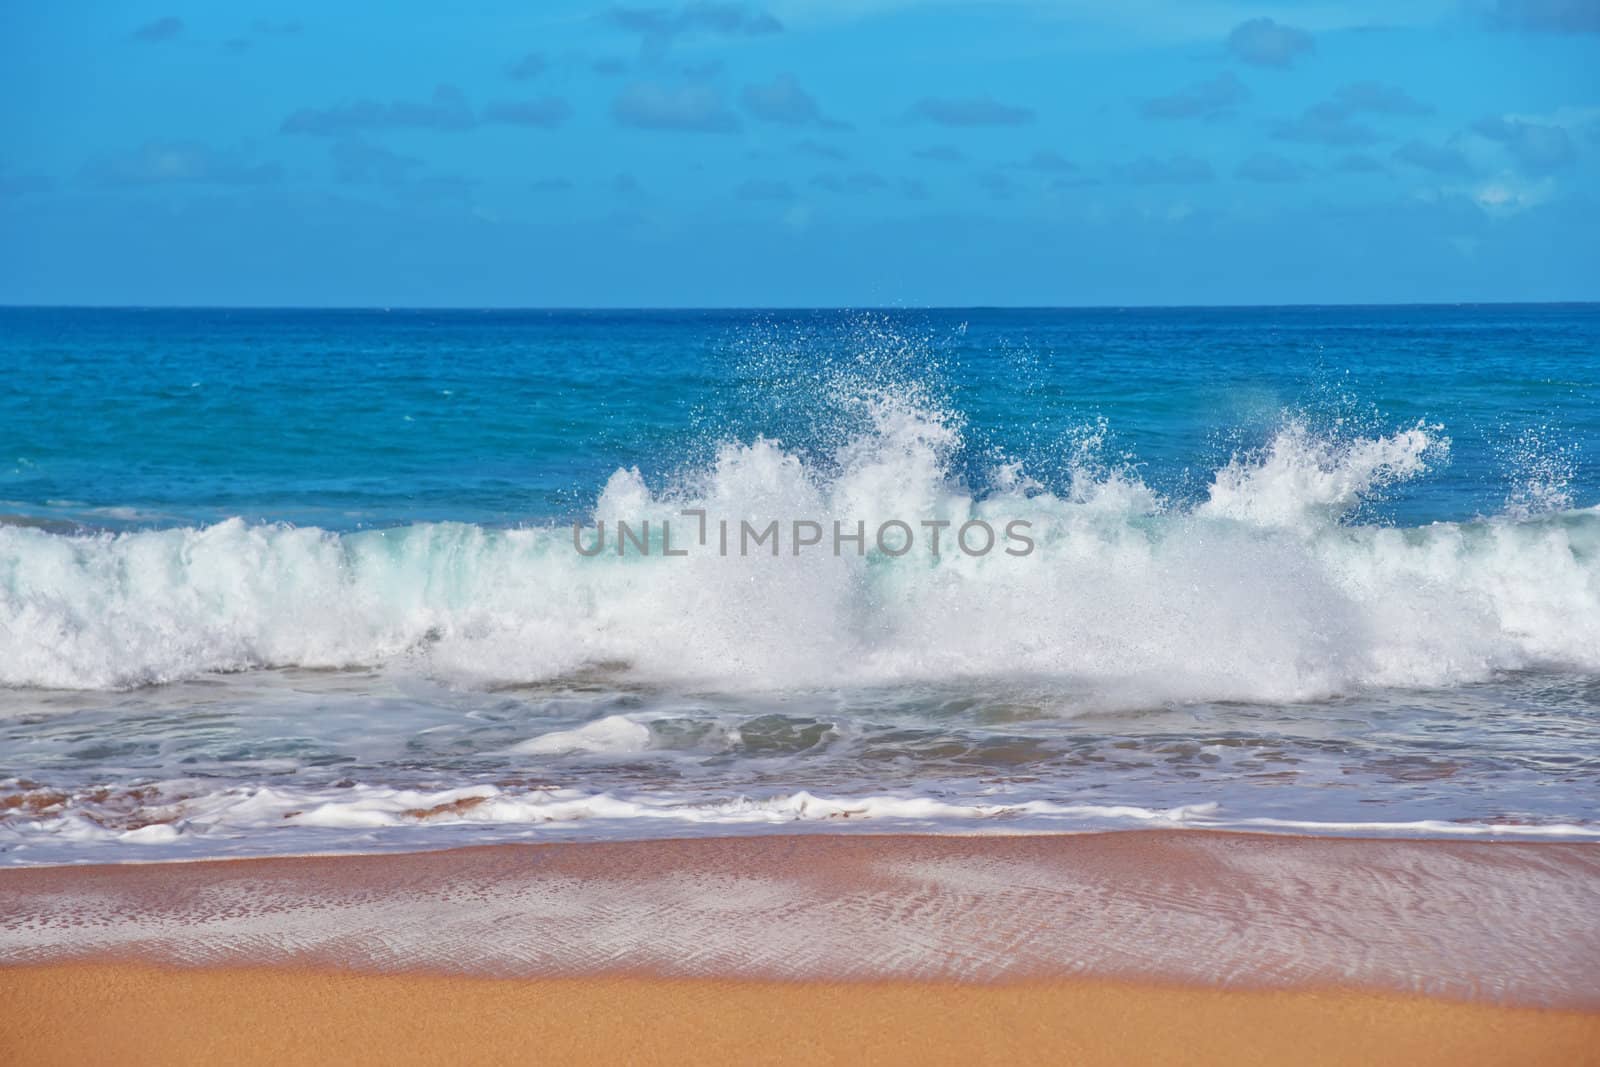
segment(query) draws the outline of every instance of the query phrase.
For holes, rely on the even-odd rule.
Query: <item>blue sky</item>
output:
[[[1600,299],[1600,0],[1435,0],[1314,3],[822,0],[646,6],[480,0],[452,13],[436,3],[16,3],[0,14],[0,265],[0,303],[451,306],[1081,305]]]

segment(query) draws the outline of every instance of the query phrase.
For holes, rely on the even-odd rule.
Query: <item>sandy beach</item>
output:
[[[1600,1062],[1600,1016],[1338,991],[1243,992],[1082,981],[985,986],[932,983],[803,983],[634,978],[500,980],[420,975],[358,975],[292,970],[175,970],[101,964],[12,968],[0,973],[0,1059],[33,1064],[530,1063],[778,1063],[1367,1064],[1578,1064]]]
[[[1352,840],[1195,832],[1138,832],[1035,837],[795,836],[488,847],[429,853],[0,870],[0,1046],[9,1062],[525,1062],[530,1057],[597,1062],[823,1062],[1524,1063],[1592,1063],[1600,1053],[1600,850],[1584,845]]]

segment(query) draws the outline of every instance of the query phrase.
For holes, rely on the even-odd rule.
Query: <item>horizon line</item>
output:
[[[664,313],[812,312],[1031,311],[1277,310],[1538,307],[1579,307],[1600,306],[1600,298],[1556,300],[1455,300],[1376,302],[1364,301],[1267,303],[1119,304],[833,304],[625,305],[430,305],[336,304],[314,305],[274,304],[154,304],[0,303],[0,311],[107,311],[414,312]]]

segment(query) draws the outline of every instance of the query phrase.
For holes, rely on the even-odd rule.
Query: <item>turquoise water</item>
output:
[[[1409,523],[1497,514],[1533,481],[1553,483],[1582,506],[1600,502],[1592,476],[1587,498],[1573,476],[1600,463],[1600,312],[1593,305],[1494,307],[847,312],[565,312],[0,310],[0,370],[11,384],[0,398],[0,505],[13,513],[111,527],[212,522],[232,516],[348,529],[439,519],[501,526],[583,513],[613,469],[636,465],[653,478],[707,460],[716,442],[766,434],[811,454],[837,447],[837,413],[817,385],[819,373],[858,374],[863,380],[922,387],[966,419],[966,442],[954,470],[983,488],[983,469],[996,452],[1018,460],[1051,490],[1064,487],[1075,447],[1104,419],[1106,462],[1135,462],[1146,483],[1177,500],[1194,499],[1233,451],[1265,444],[1291,413],[1330,433],[1376,433],[1425,421],[1442,425],[1451,442],[1450,460],[1393,492],[1380,514]]]
[[[0,863],[428,845],[490,839],[858,826],[999,829],[1168,824],[1400,833],[1593,834],[1600,821],[1600,307],[1520,307],[690,312],[0,310],[0,845]],[[907,552],[793,549],[793,522],[1024,523],[1035,549],[1025,555]],[[658,531],[688,508],[733,522],[780,523],[781,552],[662,558]],[[570,525],[654,522],[652,556],[579,555]]]

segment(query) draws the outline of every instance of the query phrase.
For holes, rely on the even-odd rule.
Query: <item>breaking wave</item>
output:
[[[1062,492],[1048,492],[1015,463],[999,462],[981,493],[954,474],[961,420],[915,396],[884,390],[860,396],[862,423],[827,456],[790,450],[770,438],[724,444],[705,468],[653,488],[634,470],[618,470],[602,490],[590,522],[676,521],[685,508],[734,521],[949,522],[1028,523],[1034,552],[889,556],[868,541],[863,551],[664,557],[578,553],[570,527],[491,528],[445,523],[346,533],[230,520],[206,527],[95,534],[0,526],[0,685],[108,690],[252,668],[383,666],[468,685],[538,682],[596,666],[652,681],[740,691],[1007,677],[1053,682],[1105,703],[1199,700],[1300,701],[1376,686],[1445,686],[1542,665],[1600,670],[1600,510],[1539,512],[1521,501],[1506,516],[1405,528],[1356,523],[1361,505],[1384,488],[1418,476],[1449,448],[1438,427],[1419,425],[1390,435],[1336,440],[1289,420],[1264,449],[1235,457],[1212,474],[1204,499],[1186,506],[1165,501],[1129,468],[1081,468]]]

